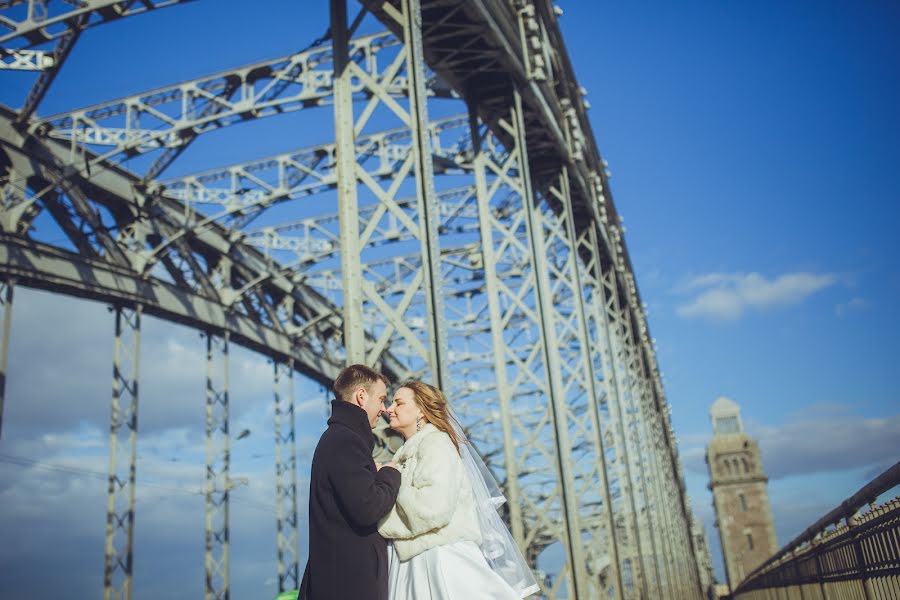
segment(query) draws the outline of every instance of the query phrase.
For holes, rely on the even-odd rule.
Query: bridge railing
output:
[[[900,485],[900,462],[898,462],[808,528],[747,577],[736,589],[733,596],[736,600],[876,600],[900,598],[900,495],[876,505],[876,499]]]

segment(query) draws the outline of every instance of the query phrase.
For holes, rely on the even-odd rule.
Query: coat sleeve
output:
[[[348,519],[355,527],[373,527],[394,505],[399,488],[401,479],[399,471],[389,467],[376,471],[371,455],[362,444],[349,444],[346,448],[332,457],[329,479],[338,502],[345,512]]]
[[[420,445],[417,451],[417,463],[412,473],[404,473],[404,477],[409,477],[409,485],[403,485],[398,493],[396,506],[379,525],[379,532],[383,537],[391,539],[409,539],[447,525],[454,514],[462,488],[463,467],[457,451],[447,437],[433,434]]]

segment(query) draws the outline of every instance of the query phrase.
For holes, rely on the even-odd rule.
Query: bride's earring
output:
[[[422,422],[422,418],[423,417],[419,416],[416,421],[416,427],[417,431],[421,431],[422,427],[423,427]]]

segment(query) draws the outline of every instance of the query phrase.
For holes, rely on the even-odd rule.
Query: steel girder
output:
[[[248,120],[267,117],[331,103],[335,95],[333,76],[334,50],[329,45],[269,60],[247,65],[166,87],[40,119],[30,125],[42,136],[68,142],[72,159],[90,149],[98,153],[79,168],[84,171],[105,161],[154,152],[157,160],[144,176],[144,183],[151,183],[198,135]],[[348,93],[353,97],[380,94],[384,101],[398,106],[392,96],[405,96],[408,85],[408,73],[400,72],[404,54],[402,42],[390,34],[379,33],[347,41],[350,63],[357,66],[353,81],[348,83]]]
[[[236,342],[283,361],[295,357],[297,370],[326,383],[340,368],[342,351],[339,338],[334,334],[342,329],[340,318],[325,299],[306,286],[292,282],[282,270],[254,248],[234,240],[231,231],[213,222],[196,229],[191,213],[178,201],[163,197],[148,198],[138,190],[140,180],[120,169],[109,168],[94,174],[89,181],[69,172],[67,180],[81,197],[90,196],[79,207],[90,221],[63,225],[81,257],[65,256],[70,253],[42,248],[46,260],[16,266],[33,276],[30,283],[43,287],[59,285],[62,291],[102,299],[108,291],[110,301],[141,299],[146,312],[161,315],[203,330],[228,328]],[[7,198],[15,198],[6,204],[2,220],[5,230],[18,233],[22,228],[22,218],[37,204],[49,203],[46,197],[36,200],[31,191],[44,188],[63,169],[66,150],[53,141],[44,143],[16,132],[9,117],[0,119],[0,146],[9,162],[14,183],[7,184]],[[162,264],[144,272],[154,250],[172,238]],[[66,269],[85,260],[100,277],[94,281]],[[403,373],[405,369],[387,355],[384,368],[393,373]],[[7,236],[11,248],[35,246],[34,242],[19,242]],[[252,281],[263,281],[245,294],[238,293]],[[51,278],[42,283],[40,277],[48,268]],[[58,209],[54,217],[61,219],[68,213]],[[109,248],[116,253],[104,253],[97,248]],[[97,223],[98,214],[107,218]],[[126,282],[120,289],[113,285]]]
[[[293,377],[293,368],[292,361],[285,363],[273,362],[274,421],[275,451],[276,511],[278,575],[278,591],[282,592],[300,588],[299,548],[299,518],[297,496],[297,461]]]
[[[490,321],[485,324],[484,285],[491,286],[491,279],[482,273],[492,266],[498,279],[508,281],[513,287],[533,258],[529,251],[519,258],[487,256],[489,246],[484,246],[484,258],[476,245],[442,251],[443,293],[447,308],[453,379],[450,389],[451,396],[464,421],[479,425],[469,429],[483,453],[494,466],[504,444],[486,433],[501,424],[484,395],[508,388],[502,382],[498,385],[480,385],[477,373],[488,371],[502,379],[508,366],[515,368],[515,360],[497,354],[506,366],[495,370],[492,344],[473,352],[470,347],[477,342],[476,333],[490,331]],[[585,533],[609,531],[609,513],[604,512],[608,503],[589,496],[602,479],[601,443],[597,433],[591,431],[591,405],[583,400],[565,408],[565,415],[571,429],[579,434],[570,443],[581,457],[594,455],[593,469],[576,470],[573,478],[580,504],[578,510],[583,519]],[[511,236],[522,248],[529,248],[518,207],[503,195],[510,190],[495,173],[480,177],[481,170],[476,166],[477,187],[484,187],[479,205],[486,215],[483,220],[489,229],[491,220],[503,221],[519,216],[519,227],[513,226]],[[414,254],[361,264],[362,271],[385,273],[376,282],[376,292],[383,297],[402,296],[406,290],[406,278],[420,270],[421,256]],[[556,469],[552,454],[547,454],[540,465],[532,464],[510,470],[505,479],[508,491],[522,477],[538,482],[541,486],[553,485]],[[474,200],[468,191],[453,198],[453,206],[439,206],[440,213],[457,219],[456,231],[473,231],[479,217],[466,207]],[[514,338],[532,334],[525,347],[527,353],[533,352],[536,317],[526,320],[519,315],[503,322],[495,331]],[[555,296],[568,296],[570,305],[576,297],[572,288],[579,286],[570,266],[576,260],[574,250],[560,256],[566,265],[564,275],[553,275]],[[546,527],[537,526],[530,545],[535,555],[559,537],[560,520],[550,519]],[[542,210],[544,236],[554,244],[567,243],[566,222]],[[518,178],[519,167],[501,150],[495,147],[481,154],[481,160],[501,158],[506,167],[492,166],[506,178]],[[340,290],[340,269],[318,270],[306,281]],[[568,315],[552,317],[559,330],[566,333],[562,345],[577,344],[572,308]],[[534,522],[547,521],[547,511],[535,511],[511,501],[510,510],[526,514],[525,519]],[[534,393],[517,393],[513,399],[520,404],[517,419],[527,419],[529,411],[523,407],[540,400]],[[585,369],[576,355],[572,369]],[[487,193],[487,180],[500,183]],[[580,377],[580,388],[591,387],[584,377]],[[605,542],[598,537],[592,546],[602,547]],[[596,556],[593,564],[602,564],[606,557]],[[521,521],[513,518],[513,527],[517,529]],[[552,499],[552,491],[539,493]],[[567,294],[560,291],[562,286],[568,286]],[[321,219],[334,221],[332,215]],[[519,364],[528,357],[519,356]],[[496,143],[492,138],[485,145]],[[530,320],[531,328],[524,326]]]
[[[227,333],[221,337],[207,332],[206,337],[207,344],[206,357],[207,366],[206,389],[206,475],[205,500],[205,600],[228,600],[230,596],[230,544],[229,495],[236,483],[230,477],[229,392],[229,337]]]
[[[564,383],[561,378],[550,286],[545,260],[543,224],[528,175],[524,125],[521,115],[521,102],[510,105],[504,125],[513,143],[504,162],[496,165],[484,152],[476,154],[476,175],[483,252],[501,413],[504,430],[505,472],[514,535],[522,546],[534,548],[534,559],[544,544],[560,543],[564,552],[566,563],[555,582],[545,579],[540,582],[545,592],[552,596],[564,589],[569,594],[588,593],[574,478],[571,467],[568,419]],[[509,208],[498,220],[489,209],[490,203],[499,191]],[[516,335],[504,326],[514,317],[529,325],[527,336]],[[510,263],[521,265],[516,277],[501,278],[495,266]],[[529,405],[532,410],[517,412],[512,407],[516,402]],[[533,405],[536,396],[550,401],[540,406]]]
[[[11,0],[3,3],[0,12],[0,43],[3,47],[0,52],[4,57],[0,64],[7,65],[6,58],[11,56],[13,68],[27,68],[43,71],[32,87],[18,116],[18,123],[25,123],[30,119],[72,50],[82,31],[90,27],[157,9],[182,3],[190,0],[83,0],[77,3],[53,0]],[[54,49],[49,52],[29,48],[55,41]]]
[[[560,163],[570,168],[573,210],[578,234],[584,227],[596,227],[601,251],[614,266],[617,287],[626,288],[626,276],[633,271],[621,238],[613,241],[612,234],[618,231],[618,216],[609,194],[608,175],[596,147],[576,79],[550,5],[544,2],[488,0],[472,3],[459,0],[425,0],[422,5],[426,60],[433,71],[470,103],[470,109],[478,113],[505,142],[507,135],[499,124],[515,91],[519,90],[523,97],[531,171],[537,188],[545,190],[548,180],[556,176]],[[526,49],[532,42],[531,37],[550,47],[548,69],[554,73],[555,86],[536,76],[533,58]],[[383,16],[392,2],[361,0],[390,29],[392,23]],[[629,290],[625,305],[646,328],[637,291]],[[670,430],[665,436],[666,461],[672,464],[674,472],[681,472]],[[679,476],[679,521],[687,521],[690,517]],[[646,361],[654,370],[646,374],[658,392],[661,388],[654,359]],[[657,414],[668,422],[667,413],[657,407]],[[652,350],[639,343],[640,351],[652,355]]]
[[[339,183],[339,166],[337,144],[326,144],[162,181],[150,190],[150,194],[159,194],[182,201],[195,211],[214,211],[196,225],[201,228],[207,221],[218,221],[236,229],[244,228],[277,203],[320,194],[337,188]],[[346,156],[356,156],[357,167],[366,173],[366,178],[373,181],[391,179],[413,154],[412,131],[407,127],[358,137]],[[463,135],[468,120],[464,117],[450,117],[429,122],[426,133],[432,140],[431,150],[434,158],[440,161],[440,172],[460,171],[469,147],[468,141]]]
[[[30,46],[38,45],[64,37],[77,26],[81,28],[90,27],[152,10],[186,2],[191,0],[81,0],[76,3],[60,0],[8,0],[0,8],[0,31],[6,30],[0,36],[0,43],[6,46],[18,42]],[[86,21],[79,24],[79,20],[86,17]]]
[[[9,345],[11,325],[12,305],[15,282],[14,278],[8,278],[4,280],[0,280],[0,309],[2,309],[2,319],[0,319],[0,350],[0,435],[2,437],[3,415],[5,400],[6,375],[8,367],[9,351]]]
[[[623,590],[622,597],[645,597],[649,594],[645,577],[639,527],[637,520],[638,513],[633,483],[631,463],[622,415],[625,399],[620,373],[616,368],[617,346],[612,334],[612,322],[616,319],[610,293],[615,293],[608,286],[611,280],[603,270],[595,230],[586,228],[578,238],[578,254],[584,259],[582,273],[584,283],[586,314],[593,362],[601,375],[603,392],[598,404],[604,441],[606,441],[605,462],[611,473],[609,478],[615,485],[611,492],[618,537]]]
[[[414,373],[428,373],[438,386],[446,387],[447,347],[443,323],[443,301],[436,276],[439,272],[438,219],[431,142],[428,132],[425,78],[418,0],[405,0],[390,14],[403,45],[383,75],[383,81],[372,77],[354,59],[347,30],[346,0],[331,0],[331,29],[335,34],[335,123],[338,177],[340,181],[338,198],[343,279],[344,339],[349,359],[372,363],[388,345],[403,344],[415,349],[416,360],[409,364]],[[391,212],[418,243],[424,261],[411,286],[396,305],[387,304],[363,277],[357,258],[369,232],[360,229],[357,217],[360,193],[372,196],[379,202],[380,213]],[[354,138],[365,131],[379,107],[390,118],[409,128],[411,151],[386,180],[386,188],[358,166]],[[376,305],[387,319],[381,329],[374,347],[366,348],[362,334],[366,304]],[[408,177],[413,183],[416,200],[413,220],[397,206],[398,193]],[[355,78],[361,83],[369,99],[357,116],[352,101],[352,82]],[[424,319],[428,324],[426,336],[416,335],[406,324],[411,319]],[[398,79],[404,82],[401,97],[395,100],[387,86]],[[419,293],[424,301],[422,306],[411,301]]]
[[[43,71],[54,66],[55,62],[52,54],[43,51],[33,50],[10,50],[0,49],[0,70],[37,71]]]
[[[556,580],[542,580],[550,595],[591,597],[602,587],[616,586],[618,596],[649,594],[644,578],[654,572],[653,592],[689,597],[682,568],[657,573],[657,559],[685,544],[687,503],[659,375],[604,172],[552,12],[541,2],[422,0],[420,21],[414,2],[364,2],[397,36],[376,44],[346,40],[346,26],[336,29],[336,53],[324,48],[265,64],[281,74],[282,85],[246,68],[191,82],[31,124],[28,153],[45,157],[36,168],[17,161],[6,180],[30,185],[4,185],[3,231],[3,249],[16,259],[5,275],[24,274],[86,293],[141,300],[147,312],[161,311],[154,294],[183,298],[229,324],[214,330],[284,361],[292,359],[319,379],[331,365],[306,362],[324,348],[337,352],[337,365],[346,347],[394,365],[394,373],[438,372],[448,363],[451,377],[434,377],[457,395],[472,424],[482,419],[473,437],[510,492],[511,527],[532,560],[553,543],[564,546],[568,565]],[[332,102],[336,103],[336,144],[306,153],[241,166],[220,179],[210,172],[188,183],[157,186],[154,179],[197,134],[246,119]],[[469,139],[445,147],[425,113],[424,62],[461,95],[492,134],[476,154]],[[267,222],[270,208],[312,193],[329,194],[340,184],[337,214]],[[42,209],[53,215],[83,257],[21,240]],[[365,149],[366,124],[374,111],[385,109],[405,127],[388,154]],[[109,165],[108,159],[153,151],[160,153],[149,172],[138,178]],[[432,174],[445,171],[475,174],[475,185],[438,191]],[[438,251],[437,237],[470,240],[476,233],[483,250]],[[107,284],[55,272],[85,266]],[[346,329],[347,322],[373,324],[367,337]],[[318,340],[299,350],[292,343],[306,330]],[[294,171],[275,184],[263,174],[266,169]],[[3,136],[6,155],[16,154],[15,133]],[[201,326],[191,307],[177,318]],[[444,335],[436,325],[440,314],[451,315]],[[338,248],[342,258],[360,256],[336,271]],[[193,112],[179,113],[172,98],[183,100]],[[340,84],[342,72],[367,76]],[[57,144],[47,136],[65,137],[69,144]],[[212,592],[228,591],[225,579]],[[494,244],[483,244],[486,229]],[[519,110],[509,111],[520,94]]]
[[[104,600],[131,600],[132,593],[134,520],[135,514],[137,423],[140,353],[141,308],[139,304],[132,308],[117,307],[115,317],[115,341],[114,345],[107,509],[104,585]]]
[[[620,468],[625,476],[630,504],[632,536],[631,541],[632,570],[637,572],[637,578],[641,591],[641,597],[658,597],[657,579],[651,579],[651,566],[648,559],[649,544],[647,538],[649,531],[646,512],[647,508],[646,497],[641,481],[642,475],[639,459],[641,449],[636,442],[633,423],[632,392],[623,356],[622,315],[615,283],[614,270],[603,268],[603,262],[599,261],[597,270],[601,285],[601,297],[604,301],[603,319],[605,327],[613,381],[618,401],[610,404],[610,410],[620,435],[621,451]]]

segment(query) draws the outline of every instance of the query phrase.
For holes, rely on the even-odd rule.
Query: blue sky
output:
[[[610,163],[612,191],[627,228],[626,238],[658,351],[693,504],[717,550],[702,454],[710,431],[707,408],[721,394],[741,404],[746,428],[760,439],[781,544],[900,456],[900,400],[892,375],[900,323],[900,257],[893,235],[900,225],[900,41],[900,10],[890,2],[623,3],[561,1],[561,26],[579,81],[589,91],[590,117],[600,150]],[[305,48],[327,28],[327,3],[256,2],[252,10],[235,0],[190,3],[87,31],[39,111],[44,116]],[[5,427],[0,453],[104,473],[113,323],[104,307],[22,290],[17,292]],[[144,340],[140,472],[149,483],[138,523],[136,584],[143,595],[194,596],[202,591],[202,503],[195,491],[202,483],[202,341],[195,332],[147,318]],[[100,477],[0,464],[0,500],[8,507],[0,521],[16,542],[0,552],[1,563],[17,566],[0,574],[0,591],[34,594],[66,589],[97,593],[102,580],[105,485]],[[233,446],[234,468],[250,482],[235,492],[233,578],[238,599],[274,589],[274,527],[271,491],[270,366],[249,352],[234,353],[233,431],[248,426],[254,434]],[[331,113],[322,108],[314,116],[298,114],[230,128],[199,139],[166,174],[172,176],[330,140]],[[324,394],[319,387],[298,379],[299,425],[307,451],[324,421]],[[4,73],[0,102],[19,106],[32,76]],[[57,584],[39,576],[48,559],[69,575]]]

